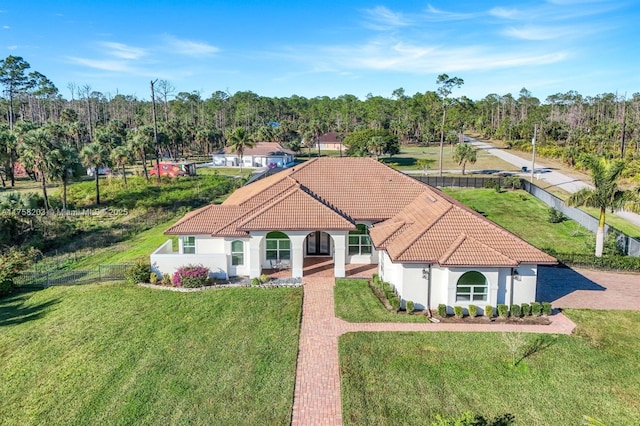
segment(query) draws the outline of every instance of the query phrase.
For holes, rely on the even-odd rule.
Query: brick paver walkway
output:
[[[292,419],[292,426],[311,425],[342,425],[340,378],[338,354],[338,337],[344,333],[362,331],[372,332],[385,331],[423,331],[427,332],[442,331],[512,331],[540,333],[570,334],[576,325],[562,314],[553,315],[552,325],[471,324],[431,323],[350,323],[335,317],[333,289],[335,280],[333,277],[303,278],[304,292],[301,331],[298,357]]]

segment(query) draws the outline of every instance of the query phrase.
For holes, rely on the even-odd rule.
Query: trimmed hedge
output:
[[[447,317],[447,306],[444,304],[439,304],[437,310],[438,316],[443,317],[443,318]]]
[[[640,257],[621,256],[611,255],[607,255],[600,257],[596,257],[590,254],[566,253],[559,253],[552,249],[548,248],[544,251],[557,258],[562,264],[573,266],[583,266],[598,269],[618,271],[636,271],[640,270]]]

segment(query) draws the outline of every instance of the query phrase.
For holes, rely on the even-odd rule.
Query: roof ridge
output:
[[[443,257],[442,262],[439,259],[439,264],[442,264],[448,260],[462,244],[467,240],[471,241],[480,245],[485,248],[502,257],[508,259],[516,264],[521,264],[518,260],[484,243],[473,236],[469,236],[465,234],[460,234],[466,237],[460,241],[454,249],[449,253],[442,256]]]
[[[455,252],[462,244],[465,240],[469,238],[474,239],[463,232],[459,234],[459,235],[449,247],[445,253],[438,259],[438,264],[444,264]]]
[[[285,200],[292,195],[298,190],[301,185],[297,181],[296,184],[287,189],[280,197],[273,199],[271,203],[267,203],[261,208],[255,212],[251,215],[247,217],[238,224],[238,229],[248,222],[254,219],[269,209]]]
[[[299,187],[307,194],[313,198],[320,202],[346,219],[350,222],[355,224],[354,220],[342,210],[325,199],[318,194],[312,191],[306,186],[298,182]]]
[[[187,213],[179,221],[175,223],[165,231],[165,233],[170,231],[170,230],[186,221],[196,217],[213,207],[217,205],[215,204],[210,204]]]

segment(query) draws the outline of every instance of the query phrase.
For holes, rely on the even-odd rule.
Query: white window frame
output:
[[[244,241],[239,240],[235,240],[231,242],[231,265],[234,266],[244,266]],[[238,251],[239,250],[234,251],[234,244],[235,244],[238,243],[241,245],[241,249]],[[234,263],[234,260],[239,258],[240,259],[240,263]]]
[[[265,259],[279,262],[284,260],[289,261],[291,260],[291,242],[289,237],[281,237],[277,238],[265,238]],[[276,258],[270,258],[267,253],[271,251],[276,251]],[[268,248],[270,242],[276,242],[276,248]],[[284,241],[288,244],[288,248],[281,247]],[[288,257],[283,257],[281,253],[288,252]]]
[[[365,255],[371,255],[373,250],[369,233],[368,227],[364,224],[358,224],[358,231],[349,231],[347,238],[347,249],[348,255],[352,256]],[[366,233],[362,233],[361,226],[365,228]],[[358,241],[352,243],[352,239],[356,240]],[[363,252],[363,248],[366,248],[365,252]]]
[[[489,297],[489,282],[485,275],[478,271],[468,271],[459,277],[456,283],[456,302],[472,304],[476,302],[487,302]],[[465,275],[471,272],[474,272],[481,275],[484,279],[484,283],[461,283],[460,281]],[[459,287],[468,287],[470,291],[461,292]],[[469,298],[467,299],[460,299],[461,295]]]
[[[183,254],[195,254],[196,252],[196,247],[195,236],[184,236],[182,237],[183,249]]]

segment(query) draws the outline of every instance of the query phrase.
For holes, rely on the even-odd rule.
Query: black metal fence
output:
[[[21,288],[26,287],[45,288],[58,285],[76,285],[89,284],[107,281],[121,281],[125,280],[125,271],[133,265],[127,264],[100,264],[97,269],[89,270],[59,270],[37,271],[23,271],[14,281],[14,285]]]
[[[488,177],[460,176],[412,176],[416,179],[431,186],[438,187],[461,187],[482,188],[486,188],[497,184],[501,186],[511,186],[509,182],[507,182],[505,177],[498,176]]]

